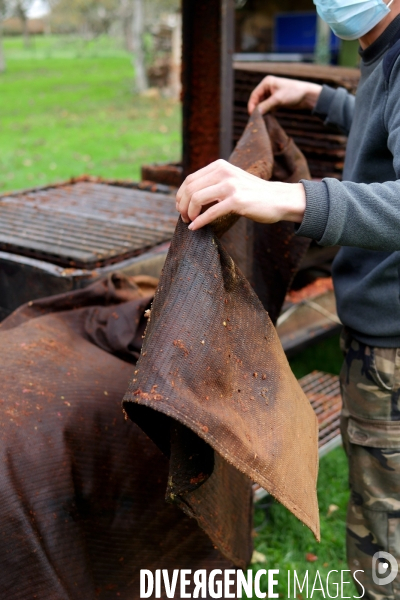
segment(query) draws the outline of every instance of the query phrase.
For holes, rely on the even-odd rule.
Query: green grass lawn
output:
[[[49,36],[36,38],[31,49],[25,50],[20,38],[5,39],[7,70],[0,78],[0,191],[43,185],[85,173],[111,178],[139,179],[141,164],[154,161],[176,160],[180,158],[180,109],[177,103],[165,98],[144,98],[133,94],[133,74],[130,56],[112,39],[103,37],[87,43],[72,37]],[[280,505],[270,500],[260,502],[255,511],[255,548],[267,558],[265,563],[256,564],[254,568],[279,568],[283,574],[289,568],[304,576],[305,571],[326,573],[331,569],[345,569],[345,512],[348,495],[346,461],[341,447],[322,459],[318,486],[321,515],[322,542],[318,545],[311,533]],[[298,378],[316,368],[337,374],[341,361],[338,340],[334,338],[311,348],[292,360],[291,365]],[[279,591],[284,599],[289,596],[283,583]],[[306,560],[307,552],[319,558],[312,563]],[[330,504],[339,507],[333,512],[329,512]],[[322,593],[316,592],[312,598],[323,598]]]
[[[133,71],[130,56],[108,40],[101,38],[85,45],[82,41],[54,36],[49,39],[35,38],[32,50],[26,51],[18,37],[5,39],[7,70],[0,78],[0,191],[41,185],[86,173],[112,178],[139,179],[141,163],[152,161],[178,160],[180,156],[180,111],[178,103],[164,98],[139,97],[133,94]]]

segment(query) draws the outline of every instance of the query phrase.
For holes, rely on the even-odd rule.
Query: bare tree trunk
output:
[[[147,75],[145,65],[145,58],[143,45],[144,23],[144,10],[143,0],[133,0],[133,14],[132,23],[133,45],[133,64],[135,72],[135,87],[137,92],[140,93],[144,92],[148,87]]]
[[[44,23],[44,32],[46,36],[51,35],[52,32],[51,27],[51,21],[50,12],[43,17]]]
[[[172,43],[170,64],[169,83],[170,93],[173,98],[178,99],[180,98],[181,90],[181,66],[182,44],[182,20],[180,14],[176,14],[175,22],[172,29]]]
[[[20,20],[21,21],[24,44],[25,48],[29,48],[30,46],[29,27],[28,24],[28,18],[25,10],[23,6],[19,3],[18,2],[16,9],[16,14]]]
[[[0,73],[1,73],[5,72],[6,68],[6,64],[5,60],[3,44],[3,25],[1,19],[0,21]]]
[[[121,0],[120,5],[120,11],[121,26],[124,42],[125,48],[129,53],[133,53],[133,46],[132,7],[130,0]]]
[[[131,23],[132,19],[131,15],[129,15],[127,19],[124,19],[123,24],[123,28],[124,44],[126,49],[129,53],[133,53],[133,35]]]
[[[30,46],[30,38],[29,31],[28,20],[25,15],[22,21],[23,28],[23,32],[24,44],[25,48],[29,48]]]

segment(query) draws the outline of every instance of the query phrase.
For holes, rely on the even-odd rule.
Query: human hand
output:
[[[301,183],[295,184],[290,184],[278,182],[267,182],[223,160],[220,159],[188,176],[178,191],[176,201],[176,207],[185,223],[191,222],[189,229],[196,230],[218,218],[232,213],[249,218],[257,222],[272,223],[282,220],[301,222],[305,211],[306,199],[304,187]]]
[[[295,109],[313,109],[317,102],[323,86],[314,83],[279,77],[277,77],[271,75],[264,78],[257,87],[253,90],[248,103],[248,112],[251,114],[257,105],[262,114],[266,113],[279,106],[289,107]]]

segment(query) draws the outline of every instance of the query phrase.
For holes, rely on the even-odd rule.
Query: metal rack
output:
[[[22,304],[34,299],[85,287],[106,274],[118,270],[128,275],[148,274],[156,277],[160,274],[176,224],[175,196],[168,186],[146,185],[84,177],[55,185],[0,196],[0,320]]]

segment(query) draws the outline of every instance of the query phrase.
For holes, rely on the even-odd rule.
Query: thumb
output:
[[[258,107],[262,115],[263,114],[269,112],[280,104],[275,94],[273,94],[265,100],[258,105]]]

